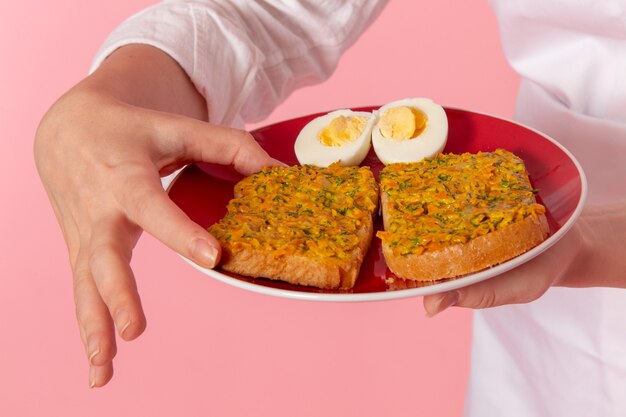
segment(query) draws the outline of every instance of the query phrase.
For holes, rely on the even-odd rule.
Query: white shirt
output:
[[[502,40],[508,60],[522,78],[515,118],[554,137],[574,154],[586,171],[589,187],[588,204],[596,204],[626,199],[626,1],[610,0],[490,0],[499,20]],[[557,416],[626,416],[626,290],[604,288],[575,289],[552,288],[542,298],[532,303],[475,312],[471,373],[466,410],[468,416],[546,417]]]
[[[165,1],[130,18],[111,34],[96,57],[93,69],[117,47],[130,43],[146,43],[162,49],[178,61],[207,100],[210,122],[238,126],[264,118],[295,89],[329,77],[342,54],[379,14],[386,2],[373,0],[279,1],[199,1]],[[626,152],[626,0],[490,0],[499,20],[505,52],[513,68],[523,76],[515,118],[556,138],[578,158],[588,176],[590,204],[626,198],[626,161],[621,161]],[[583,289],[554,288],[536,302],[475,312],[472,360],[466,415],[474,417],[626,416],[626,291],[605,288]]]
[[[194,1],[165,1],[148,8],[128,19],[112,32],[98,53],[92,67],[92,71],[113,51],[123,45],[131,43],[142,43],[157,47],[172,56],[186,72],[198,90],[207,99],[209,119],[212,123],[242,127],[244,122],[253,122],[262,120],[295,89],[325,80],[333,72],[342,53],[357,40],[359,36],[380,13],[386,2],[369,0],[336,1],[222,0],[198,0]]]

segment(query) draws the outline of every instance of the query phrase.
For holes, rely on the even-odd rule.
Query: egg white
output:
[[[377,124],[372,131],[372,144],[377,156],[385,165],[402,162],[417,162],[425,158],[433,157],[444,149],[447,141],[448,131],[448,120],[444,109],[429,98],[408,98],[386,104],[377,111],[380,118],[388,108],[404,106],[419,109],[427,115],[428,120],[425,128],[416,138],[399,141],[383,137]]]
[[[347,109],[341,109],[316,118],[309,122],[300,132],[296,139],[294,146],[295,153],[298,160],[301,165],[308,164],[321,167],[326,167],[338,161],[343,166],[355,166],[360,164],[365,158],[371,146],[371,138],[372,130],[376,122],[375,114],[367,112],[357,112]],[[320,142],[319,138],[319,134],[332,120],[338,116],[355,117],[364,117],[368,119],[365,128],[357,139],[345,145],[335,147],[327,146]]]

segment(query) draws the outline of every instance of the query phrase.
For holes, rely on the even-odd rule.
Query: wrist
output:
[[[149,45],[137,44],[130,44],[116,50],[102,63],[98,69],[81,83],[82,87],[131,105],[148,109],[178,114],[202,120],[207,120],[207,107],[205,98],[199,93],[185,72],[174,59],[164,52]]]
[[[559,286],[574,287],[613,287],[626,288],[626,258],[623,253],[623,241],[626,236],[626,201],[608,205],[587,207],[570,232],[563,238],[564,244],[568,245],[568,257],[570,261],[555,284]]]
[[[583,218],[579,219],[557,245],[554,249],[557,249],[559,253],[554,262],[562,265],[561,270],[554,282],[553,286],[570,287],[588,287],[592,285],[587,282],[592,273],[590,260],[592,257],[593,246],[592,242],[594,234],[590,234],[588,225]]]

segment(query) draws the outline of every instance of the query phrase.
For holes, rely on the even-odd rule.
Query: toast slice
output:
[[[383,255],[390,270],[398,277],[411,280],[428,281],[458,277],[496,265],[521,254],[542,242],[548,236],[549,230],[544,207],[535,201],[536,190],[532,188],[523,160],[510,152],[500,149],[493,152],[454,154],[441,154],[417,163],[391,164],[382,170],[379,177],[384,230],[377,233],[382,242]]]
[[[378,206],[378,186],[369,167],[342,167],[337,163],[325,168],[318,168],[311,166],[271,167],[245,178],[235,186],[234,198],[229,202],[226,216],[208,229],[222,245],[221,269],[250,277],[262,277],[296,284],[328,289],[348,289],[353,287],[373,236],[373,216]]]

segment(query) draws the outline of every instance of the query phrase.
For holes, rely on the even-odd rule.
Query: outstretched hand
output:
[[[243,174],[250,174],[266,166],[280,164],[264,152],[248,132],[213,125],[193,118],[133,105],[94,87],[95,83],[88,78],[69,92],[53,105],[40,124],[35,140],[35,158],[38,169],[66,241],[73,273],[76,313],[81,336],[90,365],[90,387],[104,386],[113,375],[112,361],[116,353],[115,329],[123,340],[133,340],[145,330],[146,322],[130,263],[132,252],[142,230],[146,230],[173,250],[207,268],[214,267],[220,256],[220,245],[206,230],[189,219],[168,197],[159,178],[192,161],[203,161],[230,165]]]

